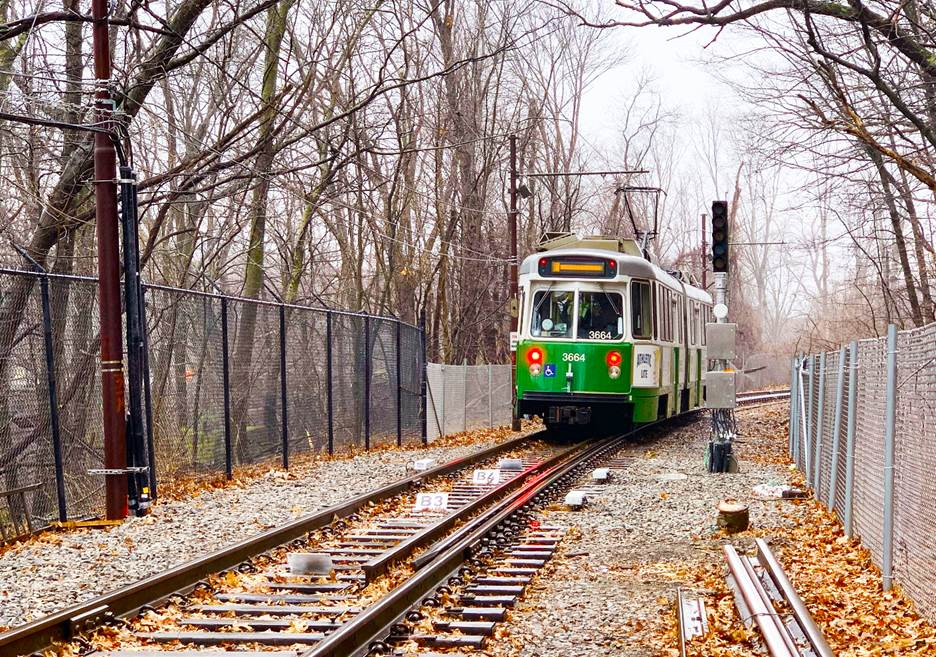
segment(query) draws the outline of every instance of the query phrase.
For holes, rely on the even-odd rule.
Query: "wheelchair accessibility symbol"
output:
[[[548,363],[544,365],[544,377],[555,377],[556,373],[556,368],[555,364]]]

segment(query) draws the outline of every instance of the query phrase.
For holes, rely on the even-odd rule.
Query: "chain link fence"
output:
[[[841,518],[847,534],[860,537],[881,572],[885,591],[898,582],[926,617],[936,621],[936,518],[931,510],[936,507],[936,452],[933,448],[933,429],[936,424],[936,323],[916,329],[900,331],[891,326],[887,337],[855,341],[837,351],[798,357],[792,363],[790,453],[821,501]]]
[[[421,330],[396,319],[238,298],[153,285],[143,286],[146,303],[146,358],[144,380],[147,449],[151,488],[203,477],[231,476],[237,466],[269,462],[286,466],[298,455],[425,442],[424,342]],[[97,281],[92,278],[0,269],[0,540],[61,521],[102,515],[104,504],[104,477],[89,471],[103,468]]]
[[[511,365],[447,365],[430,363],[427,367],[427,437],[430,442],[438,437],[484,427],[495,427],[510,424],[512,416],[511,381]]]

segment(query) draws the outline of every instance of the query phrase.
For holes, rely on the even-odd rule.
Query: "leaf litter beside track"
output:
[[[784,522],[778,527],[756,527],[731,537],[731,542],[749,554],[753,554],[752,539],[758,536],[768,541],[837,657],[936,657],[936,629],[916,612],[912,603],[899,589],[882,593],[880,572],[872,562],[870,553],[855,539],[847,539],[836,516],[815,499],[777,501],[776,508]],[[747,631],[739,621],[733,598],[724,581],[725,567],[722,560],[672,566],[674,574],[704,596],[711,631],[708,636],[689,642],[690,657],[753,657],[763,655],[757,633]],[[738,413],[744,435],[739,445],[740,463],[787,465],[789,485],[805,486],[802,475],[794,469],[786,453],[787,435],[787,411],[783,403]],[[671,643],[676,630],[675,617],[671,615],[655,631],[656,641]],[[678,655],[674,646],[665,649],[665,654]]]
[[[599,502],[577,515],[556,509],[548,513],[552,520],[579,522],[585,533],[580,541],[569,541],[564,553],[592,552],[578,561],[555,560],[556,572],[530,591],[511,616],[510,639],[485,652],[499,657],[612,656],[678,656],[674,604],[677,585],[703,597],[712,630],[706,638],[689,643],[691,657],[764,657],[757,634],[744,629],[724,580],[726,572],[721,546],[729,541],[745,554],[753,554],[753,538],[766,538],[838,657],[936,657],[936,633],[899,591],[882,594],[879,572],[860,543],[845,538],[836,518],[813,500],[756,500],[751,488],[758,483],[804,483],[787,458],[787,403],[738,409],[741,434],[737,447],[743,474],[737,476],[707,475],[700,467],[708,429],[707,417],[652,444],[628,449],[621,490],[610,510]],[[752,529],[729,538],[714,527],[717,501],[730,494],[751,504]],[[674,470],[688,474],[685,482],[664,485],[648,483],[656,474]],[[650,532],[654,538],[639,541],[639,550],[625,548],[640,530]],[[599,548],[615,553],[612,559],[596,553]],[[645,596],[630,603],[625,597],[637,593]],[[616,509],[620,512],[597,524],[599,519]],[[618,613],[607,616],[608,605]]]

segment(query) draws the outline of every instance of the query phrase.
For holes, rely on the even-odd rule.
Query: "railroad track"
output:
[[[760,391],[754,391],[737,394],[737,402],[739,406],[750,407],[754,405],[761,405],[781,401],[790,397],[790,389],[781,389],[783,390]]]
[[[548,561],[562,537],[557,529],[532,522],[533,507],[555,501],[564,489],[590,467],[619,449],[629,438],[665,423],[660,421],[613,438],[556,449],[530,449],[531,434],[407,478],[129,586],[1,634],[0,655],[25,655],[62,641],[74,641],[81,654],[99,657],[161,657],[275,654],[315,657],[389,654],[394,645],[409,644],[431,648],[480,647],[541,566]],[[330,577],[297,575],[286,569],[287,555],[300,550],[328,554],[334,564]],[[504,455],[522,456],[519,463],[501,464],[499,483],[476,483],[465,476],[480,466],[492,467]],[[413,497],[429,488],[448,497],[447,511],[413,511]]]
[[[0,634],[0,655],[26,655],[46,648],[56,642],[69,641],[99,626],[123,622],[149,607],[163,605],[171,596],[189,594],[197,587],[205,587],[206,578],[230,569],[237,571],[255,569],[252,559],[265,559],[277,552],[306,546],[309,534],[318,530],[334,531],[348,525],[353,516],[400,496],[409,495],[437,481],[446,479],[500,457],[523,449],[544,432],[537,432],[510,440],[448,463],[406,477],[390,484],[267,531],[198,559],[193,560],[93,599],[67,608]],[[410,545],[414,550],[422,547],[414,541]]]
[[[489,635],[537,568],[543,565],[561,537],[548,527],[528,527],[527,503],[556,499],[558,485],[624,438],[527,453],[518,471],[502,470],[502,484],[473,486],[464,479],[466,469],[491,464],[492,458],[517,451],[523,442],[515,440],[511,449],[486,450],[487,458],[465,459],[381,490],[383,502],[359,498],[342,506],[343,517],[319,523],[306,519],[293,523],[292,534],[301,527],[303,537],[269,547],[257,555],[258,548],[274,541],[271,533],[190,564],[0,635],[0,654],[20,655],[47,647],[54,641],[71,641],[79,653],[103,657],[185,655],[215,656],[230,651],[239,655],[272,651],[288,654],[343,655],[381,653],[385,646],[402,639],[401,631],[418,626],[412,607],[437,604],[443,615],[426,625],[430,632],[407,632],[405,640],[437,646],[476,645]],[[405,508],[413,499],[406,488],[428,481],[445,489],[454,512],[415,517]],[[335,567],[334,577],[297,576],[283,569],[288,552],[311,549],[331,553]],[[483,567],[485,574],[462,588],[460,578]],[[234,560],[253,548],[255,557]]]

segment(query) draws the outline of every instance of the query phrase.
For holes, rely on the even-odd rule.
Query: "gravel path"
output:
[[[544,512],[546,523],[567,527],[570,532],[548,574],[539,578],[513,613],[507,628],[508,640],[491,647],[487,654],[517,657],[595,657],[601,655],[636,657],[677,654],[674,635],[662,639],[673,625],[675,589],[689,568],[722,563],[721,544],[725,540],[715,526],[717,502],[733,496],[749,504],[752,528],[775,530],[790,521],[783,516],[785,502],[755,500],[752,489],[756,484],[786,482],[786,470],[761,438],[745,437],[738,450],[742,473],[734,475],[709,475],[701,463],[708,432],[708,420],[699,420],[665,437],[629,446],[616,457],[624,460],[623,468],[614,471],[615,479],[581,511],[573,512],[558,507]],[[756,410],[739,412],[741,431],[759,422]],[[735,542],[746,547],[754,541],[749,535]]]
[[[115,528],[43,534],[0,555],[0,628],[12,627],[143,578],[295,518],[406,476],[406,465],[417,458],[434,458],[441,464],[491,445],[490,432],[478,432],[479,441],[475,444],[400,451],[384,451],[361,454],[348,459],[319,462],[298,468],[295,472],[273,471],[248,483],[208,491],[191,499],[158,503],[146,518],[133,518]]]

